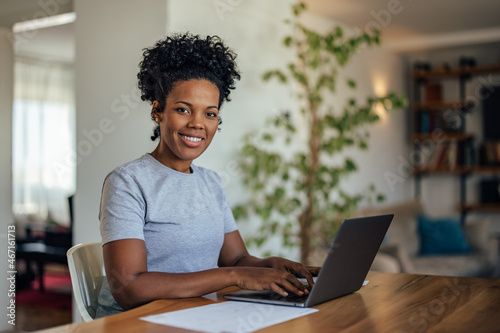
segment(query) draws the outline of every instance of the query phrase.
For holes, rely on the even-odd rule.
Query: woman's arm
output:
[[[147,253],[144,241],[137,239],[125,239],[106,243],[103,247],[103,252],[106,274],[112,295],[120,306],[126,310],[157,299],[166,298],[183,298],[200,296],[234,284],[232,274],[227,270],[214,269],[193,273],[177,273],[147,272]]]
[[[263,267],[230,267],[233,265],[192,273],[175,273],[147,272],[147,253],[144,241],[137,239],[124,239],[106,243],[103,247],[103,252],[106,274],[112,295],[120,306],[125,310],[133,308],[157,299],[166,298],[179,298],[196,297],[228,287],[236,285],[244,289],[259,290],[271,289],[285,296],[287,295],[284,288],[299,295],[303,294],[304,287],[293,274],[287,271]],[[254,257],[249,256],[243,244],[244,253],[236,253],[237,261],[229,255],[224,255],[221,262],[226,263],[228,259],[235,264],[252,263],[258,266],[261,261]],[[235,234],[229,233],[229,243],[225,240],[223,249],[234,249],[233,243]]]
[[[284,272],[292,273],[294,278],[297,276],[305,278],[311,287],[314,285],[313,276],[315,276],[319,273],[320,267],[315,267],[305,266],[299,263],[277,257],[272,257],[261,259],[253,256],[249,254],[243,241],[238,231],[236,231],[226,234],[224,242],[219,259],[219,267],[238,266],[264,267],[272,268]],[[282,295],[286,292],[283,289],[271,288]],[[287,289],[297,294],[296,289]],[[291,277],[294,285],[297,285],[296,281]],[[246,288],[243,286],[239,286],[245,289],[254,289],[252,288]],[[299,287],[300,291],[304,291],[304,289]]]

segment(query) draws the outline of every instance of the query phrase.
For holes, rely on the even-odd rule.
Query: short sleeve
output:
[[[226,198],[224,195],[224,198],[224,226],[224,234],[229,233],[238,229],[231,209],[229,203]]]
[[[124,172],[120,172],[115,170],[108,175],[104,182],[102,191],[99,216],[101,237],[103,244],[113,241],[123,239],[139,239],[144,240],[144,219],[146,206],[144,197],[138,183],[131,176]]]
[[[224,216],[224,234],[229,233],[238,229],[231,209],[229,201],[228,201],[225,188],[219,175],[212,171],[217,187],[218,185],[220,195],[221,205]]]

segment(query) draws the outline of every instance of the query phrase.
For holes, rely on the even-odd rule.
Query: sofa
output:
[[[371,269],[376,271],[391,272],[414,273],[432,275],[475,277],[499,277],[499,239],[491,236],[489,232],[489,220],[467,221],[463,227],[456,219],[455,231],[459,237],[463,237],[463,246],[467,248],[444,248],[444,253],[423,252],[423,245],[428,249],[437,245],[438,249],[447,243],[452,237],[450,233],[435,239],[431,239],[430,243],[427,229],[423,229],[425,219],[429,219],[419,201],[407,201],[380,208],[370,208],[363,211],[362,215],[394,214],[394,218],[383,242],[374,261]],[[440,221],[431,221],[426,227],[434,228],[440,225]],[[448,222],[449,226],[453,222]]]

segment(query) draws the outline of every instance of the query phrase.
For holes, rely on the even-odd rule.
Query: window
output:
[[[50,219],[61,224],[69,224],[68,197],[75,193],[76,183],[76,164],[74,151],[75,141],[75,119],[73,71],[72,66],[62,62],[16,57],[14,73],[15,80],[14,97],[13,121],[13,210],[15,215],[35,216],[37,220],[45,220]]]

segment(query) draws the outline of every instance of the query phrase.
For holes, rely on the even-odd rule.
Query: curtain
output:
[[[46,221],[51,220],[63,225],[69,225],[69,216],[68,197],[75,192],[76,182],[76,167],[74,151],[76,136],[73,69],[69,64],[25,58],[18,58],[15,62],[14,75],[15,79],[14,94],[13,120],[13,210],[15,215],[22,216],[34,216],[38,220]]]

